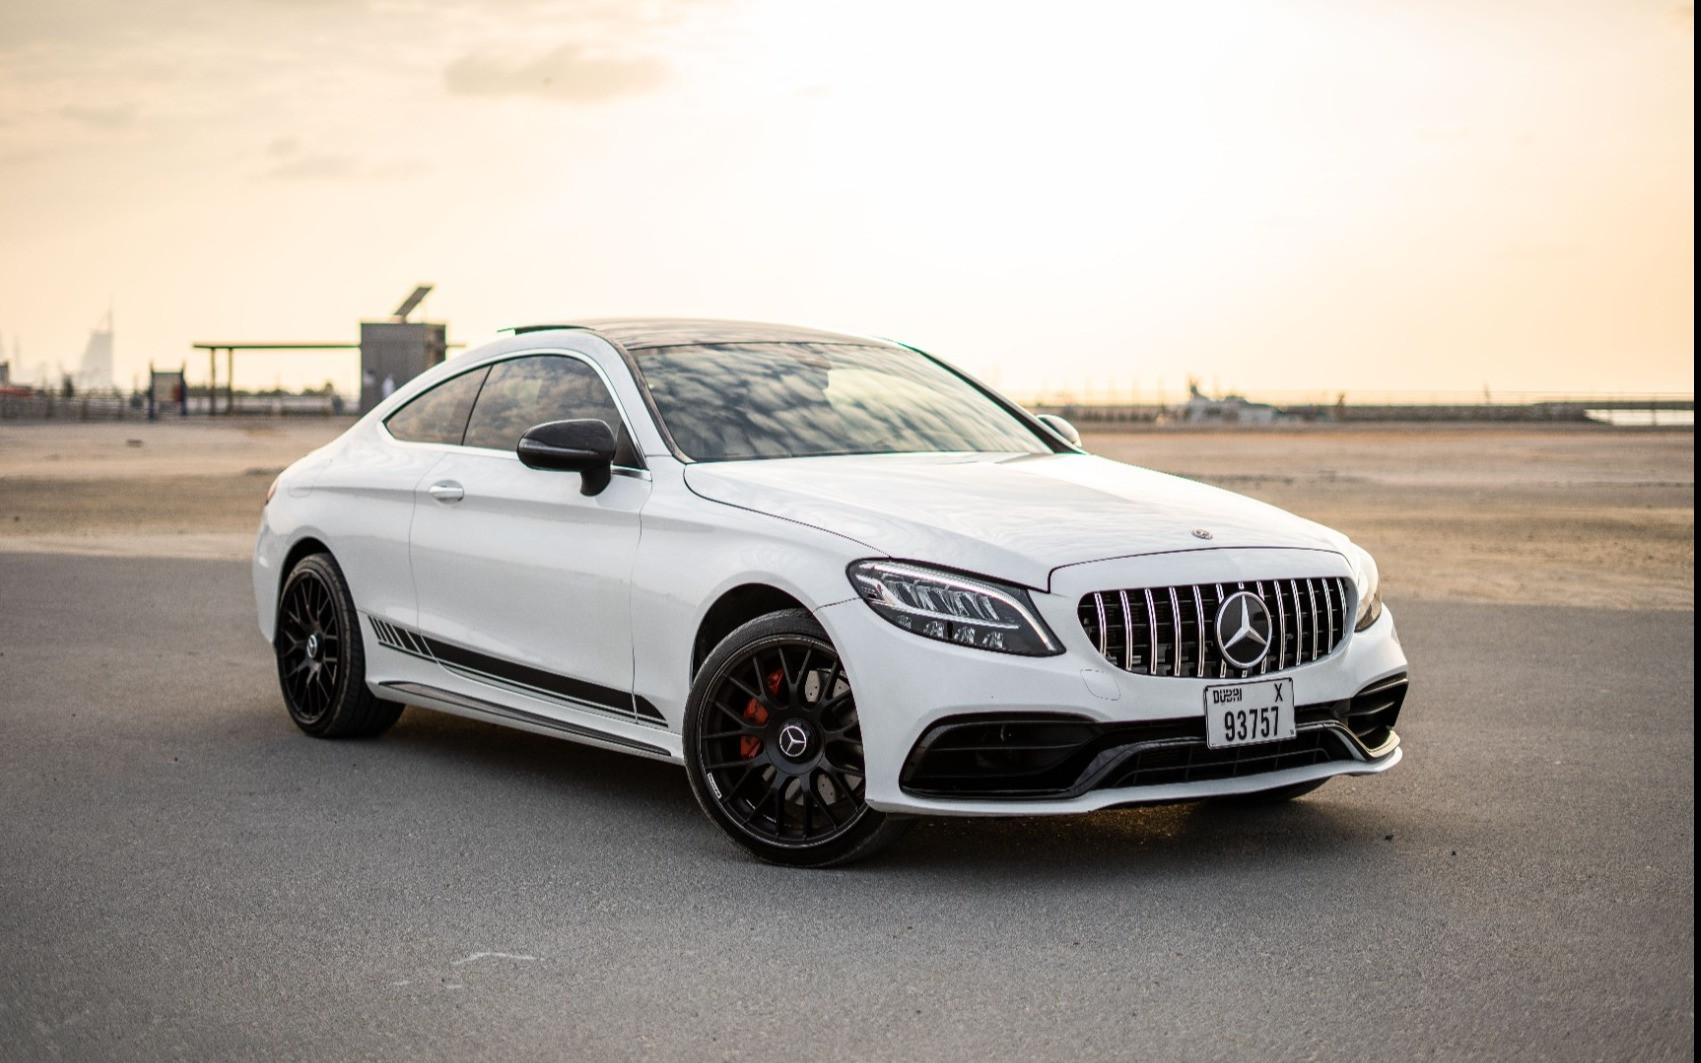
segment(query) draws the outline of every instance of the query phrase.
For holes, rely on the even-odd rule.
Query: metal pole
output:
[[[216,412],[216,348],[208,348],[209,360],[209,376],[208,397],[209,407],[208,414],[212,417]]]
[[[227,415],[234,415],[234,347],[226,348],[227,358]]]

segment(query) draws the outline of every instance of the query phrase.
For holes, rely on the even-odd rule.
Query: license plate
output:
[[[1279,679],[1256,682],[1206,686],[1204,696],[1207,724],[1207,746],[1214,749],[1256,744],[1293,738],[1296,734],[1292,679]]]

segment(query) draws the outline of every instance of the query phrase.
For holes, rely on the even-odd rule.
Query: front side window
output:
[[[926,452],[1052,453],[1051,447],[1022,421],[965,380],[921,354],[902,348],[816,343],[743,343],[660,347],[636,352],[638,363],[658,411],[680,450],[695,461],[711,461],[847,454]]]
[[[452,378],[422,393],[386,419],[385,424],[392,436],[402,441],[461,445],[471,411],[487,372],[485,367]]]
[[[578,359],[556,355],[536,355],[494,364],[473,408],[464,439],[465,445],[513,452],[524,432],[540,424],[559,420],[596,419],[606,422],[618,438],[614,464],[635,468],[639,463],[615,402],[595,370]]]

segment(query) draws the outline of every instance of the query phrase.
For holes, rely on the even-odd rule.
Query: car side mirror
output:
[[[616,437],[608,425],[597,418],[548,422],[529,429],[518,442],[516,452],[523,465],[533,469],[578,472],[582,475],[581,493],[588,496],[599,494],[610,484],[612,461],[616,451]]]
[[[1048,414],[1038,414],[1037,419],[1055,434],[1075,447],[1083,447],[1081,436],[1075,427],[1067,420],[1059,416]]]

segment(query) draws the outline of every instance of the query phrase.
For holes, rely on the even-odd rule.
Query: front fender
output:
[[[642,528],[631,585],[634,640],[634,692],[656,705],[674,730],[680,727],[691,682],[692,653],[698,630],[712,605],[728,591],[743,584],[765,584],[787,593],[813,612],[855,596],[844,572],[850,561],[871,555],[868,547],[851,539],[806,525],[700,498],[684,488],[679,467],[657,462],[655,489],[641,516]]]

